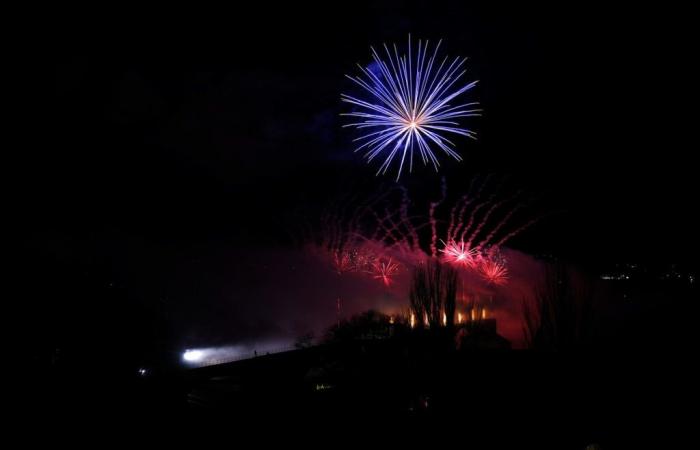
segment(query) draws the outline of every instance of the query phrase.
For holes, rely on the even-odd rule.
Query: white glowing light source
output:
[[[199,367],[208,366],[246,359],[255,357],[261,354],[271,354],[294,349],[293,343],[285,339],[276,339],[273,340],[217,347],[204,347],[196,349],[188,349],[183,352],[181,357],[184,364],[193,367]]]
[[[204,353],[200,350],[186,350],[183,355],[183,359],[188,362],[196,362],[200,361],[204,357]]]

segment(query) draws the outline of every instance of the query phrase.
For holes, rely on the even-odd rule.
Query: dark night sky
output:
[[[457,184],[474,173],[509,173],[528,190],[542,194],[551,210],[562,211],[518,242],[525,250],[553,252],[578,261],[660,260],[664,262],[690,262],[696,245],[693,189],[697,168],[689,153],[695,146],[686,109],[690,29],[683,12],[588,3],[557,9],[458,2],[445,6],[430,1],[384,2],[368,6],[353,1],[332,7],[282,10],[266,5],[259,11],[207,12],[147,15],[141,12],[99,13],[86,23],[67,11],[46,21],[30,39],[40,47],[31,55],[26,76],[31,124],[26,153],[20,156],[19,206],[26,251],[22,263],[26,302],[48,308],[35,333],[36,342],[52,342],[62,325],[46,325],[72,312],[130,319],[130,306],[93,306],[94,312],[81,309],[95,291],[82,287],[78,307],[66,306],[78,284],[121,283],[130,304],[146,303],[155,317],[160,314],[164,295],[173,298],[173,279],[199,279],[202,289],[186,295],[206,297],[224,275],[221,260],[256,247],[287,248],[293,244],[282,224],[294,209],[318,210],[351,179],[363,184],[374,179],[374,171],[353,155],[349,137],[341,128],[339,94],[350,87],[343,76],[369,57],[369,45],[405,41],[407,35],[444,40],[449,53],[470,56],[469,77],[481,80],[476,93],[486,112],[471,123],[479,133],[479,142],[459,142],[465,161],[444,173]],[[437,177],[420,171],[406,181],[412,190],[436,189]]]

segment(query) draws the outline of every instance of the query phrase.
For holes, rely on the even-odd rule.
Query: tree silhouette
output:
[[[534,302],[523,301],[524,333],[527,347],[535,349],[560,350],[573,348],[584,344],[590,336],[592,317],[592,297],[586,283],[575,283],[572,271],[562,264],[547,267],[543,284],[534,291]]]
[[[414,270],[411,283],[410,298],[411,311],[415,316],[417,325],[422,327],[427,316],[428,325],[432,328],[438,327],[443,323],[443,313],[447,327],[453,327],[456,307],[457,283],[458,278],[456,270],[435,260],[431,259],[424,264],[420,265]]]

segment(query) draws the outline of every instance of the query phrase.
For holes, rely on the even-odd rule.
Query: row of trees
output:
[[[575,348],[588,343],[592,329],[592,295],[589,282],[578,279],[575,272],[561,264],[546,267],[543,283],[534,289],[534,296],[522,303],[525,344],[529,349],[562,350]],[[410,287],[410,312],[414,318],[416,327],[420,328],[426,325],[437,331],[443,324],[447,330],[454,328],[459,278],[457,270],[432,258],[414,269]],[[391,335],[393,320],[387,315],[371,310],[341,322],[327,331],[325,342],[331,341],[382,338]],[[409,326],[399,318],[396,323]]]
[[[593,316],[591,282],[577,278],[577,273],[563,264],[559,264],[546,267],[544,282],[534,290],[534,297],[529,301],[523,301],[523,322],[526,347],[536,349],[562,350],[578,347],[587,343],[591,337]],[[434,329],[444,323],[448,328],[453,326],[455,313],[459,277],[455,269],[436,260],[430,260],[415,269],[410,288],[410,309],[415,318],[415,323],[417,327],[423,326],[426,317],[429,326]]]
[[[444,319],[448,327],[453,326],[456,307],[456,301],[458,286],[458,275],[456,270],[435,260],[430,260],[415,269],[411,283],[410,294],[410,305],[411,311],[414,315],[419,326],[423,324],[423,318],[427,317],[428,324],[432,328],[439,326]]]

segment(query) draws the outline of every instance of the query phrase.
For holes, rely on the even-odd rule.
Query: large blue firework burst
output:
[[[341,100],[357,107],[353,111],[342,115],[359,119],[343,126],[352,127],[367,132],[354,140],[359,145],[355,151],[365,151],[365,156],[369,162],[381,155],[384,159],[376,174],[385,174],[394,160],[399,161],[397,182],[408,159],[409,173],[413,167],[414,150],[418,152],[425,165],[431,163],[437,172],[440,165],[437,154],[441,151],[458,161],[463,159],[454,149],[455,145],[447,136],[454,134],[475,138],[475,132],[460,126],[456,119],[481,115],[477,102],[453,104],[454,99],[476,86],[477,80],[464,85],[459,82],[465,73],[466,58],[445,56],[441,61],[437,58],[442,40],[431,51],[429,42],[418,41],[416,58],[412,57],[411,39],[409,35],[407,54],[400,55],[395,44],[392,51],[384,43],[385,59],[372,47],[373,63],[366,67],[358,65],[362,76],[346,76],[362,88],[371,97],[365,100],[346,94],[341,94]]]

